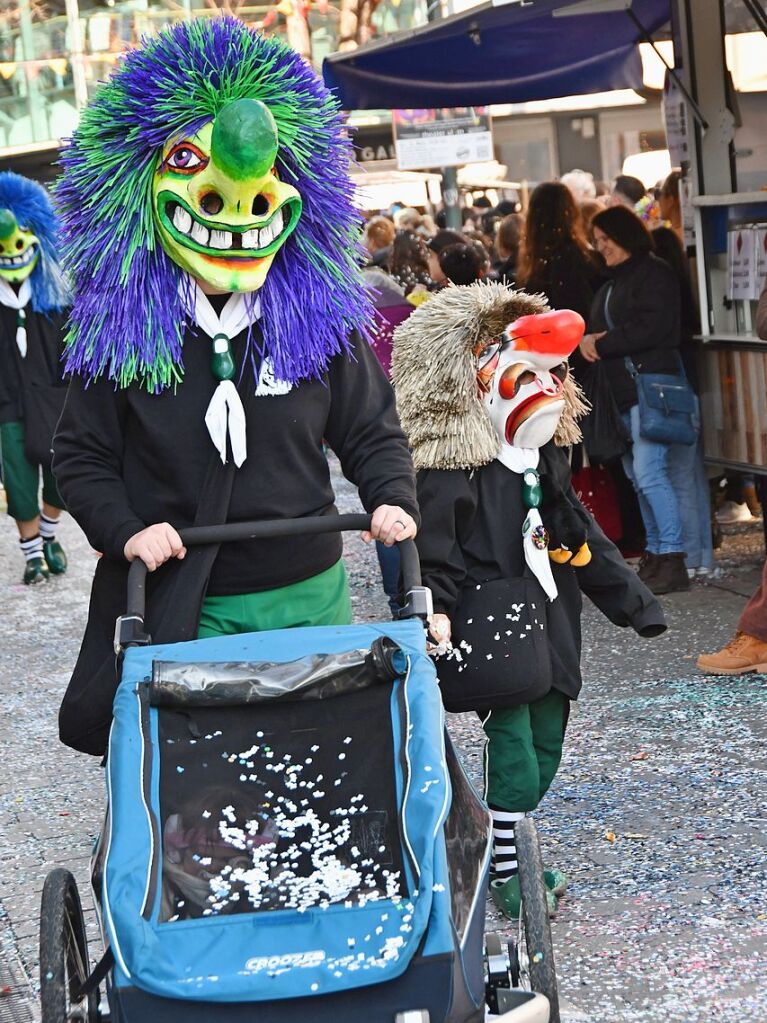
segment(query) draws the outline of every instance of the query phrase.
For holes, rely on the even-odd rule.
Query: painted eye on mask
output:
[[[189,143],[180,143],[172,149],[164,162],[165,167],[183,174],[193,174],[207,166],[209,159],[196,147]]]
[[[498,390],[501,398],[508,400],[514,398],[522,387],[534,383],[536,379],[535,373],[530,370],[524,370],[516,375],[511,367],[504,372],[499,383]]]
[[[549,370],[554,377],[562,382],[566,379],[569,373],[569,365],[565,362],[563,362]]]

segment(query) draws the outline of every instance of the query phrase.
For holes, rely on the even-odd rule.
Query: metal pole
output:
[[[446,217],[446,227],[452,229],[461,231],[462,223],[457,176],[457,169],[453,167],[442,167],[441,171],[442,177],[442,193]],[[441,0],[431,0],[427,9],[427,22],[434,22],[440,20],[442,15]]]

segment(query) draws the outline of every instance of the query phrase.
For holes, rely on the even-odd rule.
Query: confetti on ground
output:
[[[588,603],[584,615],[584,693],[572,711],[563,762],[554,786],[536,815],[547,864],[566,870],[571,882],[552,930],[566,1023],[761,1023],[767,1019],[767,854],[764,761],[767,682],[759,676],[708,680],[694,675],[694,659],[701,650],[714,650],[729,639],[746,596],[755,586],[764,544],[758,527],[726,527],[725,547],[717,559],[728,572],[724,579],[663,600],[673,628],[658,640],[639,640],[628,630],[613,628]],[[76,873],[85,906],[92,964],[102,954],[87,879],[91,846],[104,818],[104,779],[97,759],[74,753],[58,744],[56,712],[79,647],[95,559],[71,522],[65,521],[61,536],[71,556],[69,574],[35,590],[21,586],[18,546],[10,522],[0,528],[0,584],[5,586],[0,638],[0,694],[4,711],[0,734],[6,768],[0,789],[0,923],[4,948],[19,955],[34,989],[37,973],[39,893],[47,870],[66,865]],[[355,617],[386,620],[375,552],[351,533],[344,541]],[[449,729],[475,784],[481,780],[482,732],[474,715],[449,716]],[[333,463],[340,511],[358,511],[357,499]],[[513,933],[488,906],[488,927]],[[601,838],[608,823],[619,838],[613,845]],[[339,977],[351,962],[333,964],[329,977]],[[399,937],[384,949],[382,957],[397,955]],[[275,737],[254,736],[276,749]]]

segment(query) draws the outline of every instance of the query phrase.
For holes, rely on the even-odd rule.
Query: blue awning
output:
[[[536,0],[528,3],[485,4],[464,13],[413,30],[409,30],[351,52],[335,54],[324,61],[323,73],[326,84],[336,93],[344,110],[453,107],[538,100],[642,86],[642,66],[637,46],[642,32],[618,0]],[[646,31],[654,32],[670,19],[670,0],[631,0],[631,10]]]

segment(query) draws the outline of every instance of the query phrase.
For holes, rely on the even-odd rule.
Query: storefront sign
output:
[[[399,110],[393,112],[393,125],[398,167],[402,170],[415,170],[463,165],[470,163],[492,160],[493,156],[492,134],[489,114],[484,106],[483,107],[455,108]]]

